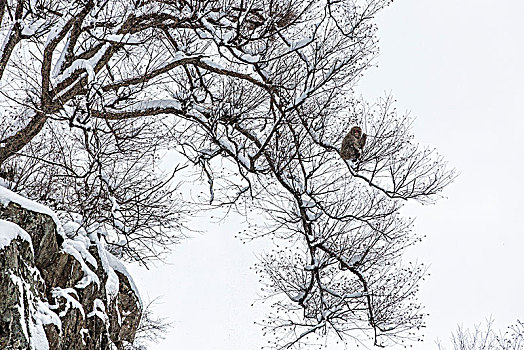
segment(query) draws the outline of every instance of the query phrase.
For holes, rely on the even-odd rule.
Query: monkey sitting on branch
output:
[[[364,146],[366,141],[367,135],[362,133],[362,129],[357,126],[353,126],[350,131],[344,138],[342,144],[340,152],[341,157],[345,160],[350,160],[355,161],[360,158],[361,155],[360,150],[362,150]]]

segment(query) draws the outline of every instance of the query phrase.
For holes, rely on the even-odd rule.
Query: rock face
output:
[[[132,344],[140,321],[142,308],[138,293],[124,266],[113,256],[104,250],[96,235],[89,235],[77,223],[71,222],[62,227],[55,215],[46,208],[27,200],[0,186],[0,349],[126,349]]]

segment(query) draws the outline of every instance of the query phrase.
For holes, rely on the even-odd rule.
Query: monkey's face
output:
[[[353,133],[356,138],[360,138],[361,134],[361,131],[357,128],[356,127],[353,131]]]

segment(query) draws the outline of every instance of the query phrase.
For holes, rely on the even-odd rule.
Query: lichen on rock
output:
[[[54,349],[124,349],[133,342],[142,315],[142,304],[132,280],[122,263],[108,252],[104,248],[96,235],[89,234],[73,223],[66,223],[63,228],[56,216],[50,209],[22,197],[0,186],[0,349],[34,349],[39,350]],[[66,234],[75,228],[75,234]]]

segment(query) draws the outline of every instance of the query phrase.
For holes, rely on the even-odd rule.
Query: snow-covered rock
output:
[[[132,343],[141,317],[142,305],[135,287],[123,264],[105,250],[95,235],[90,235],[71,224],[62,227],[56,216],[50,209],[20,196],[0,186],[0,349],[57,349],[123,349],[126,344]],[[70,233],[76,228],[76,236]]]

